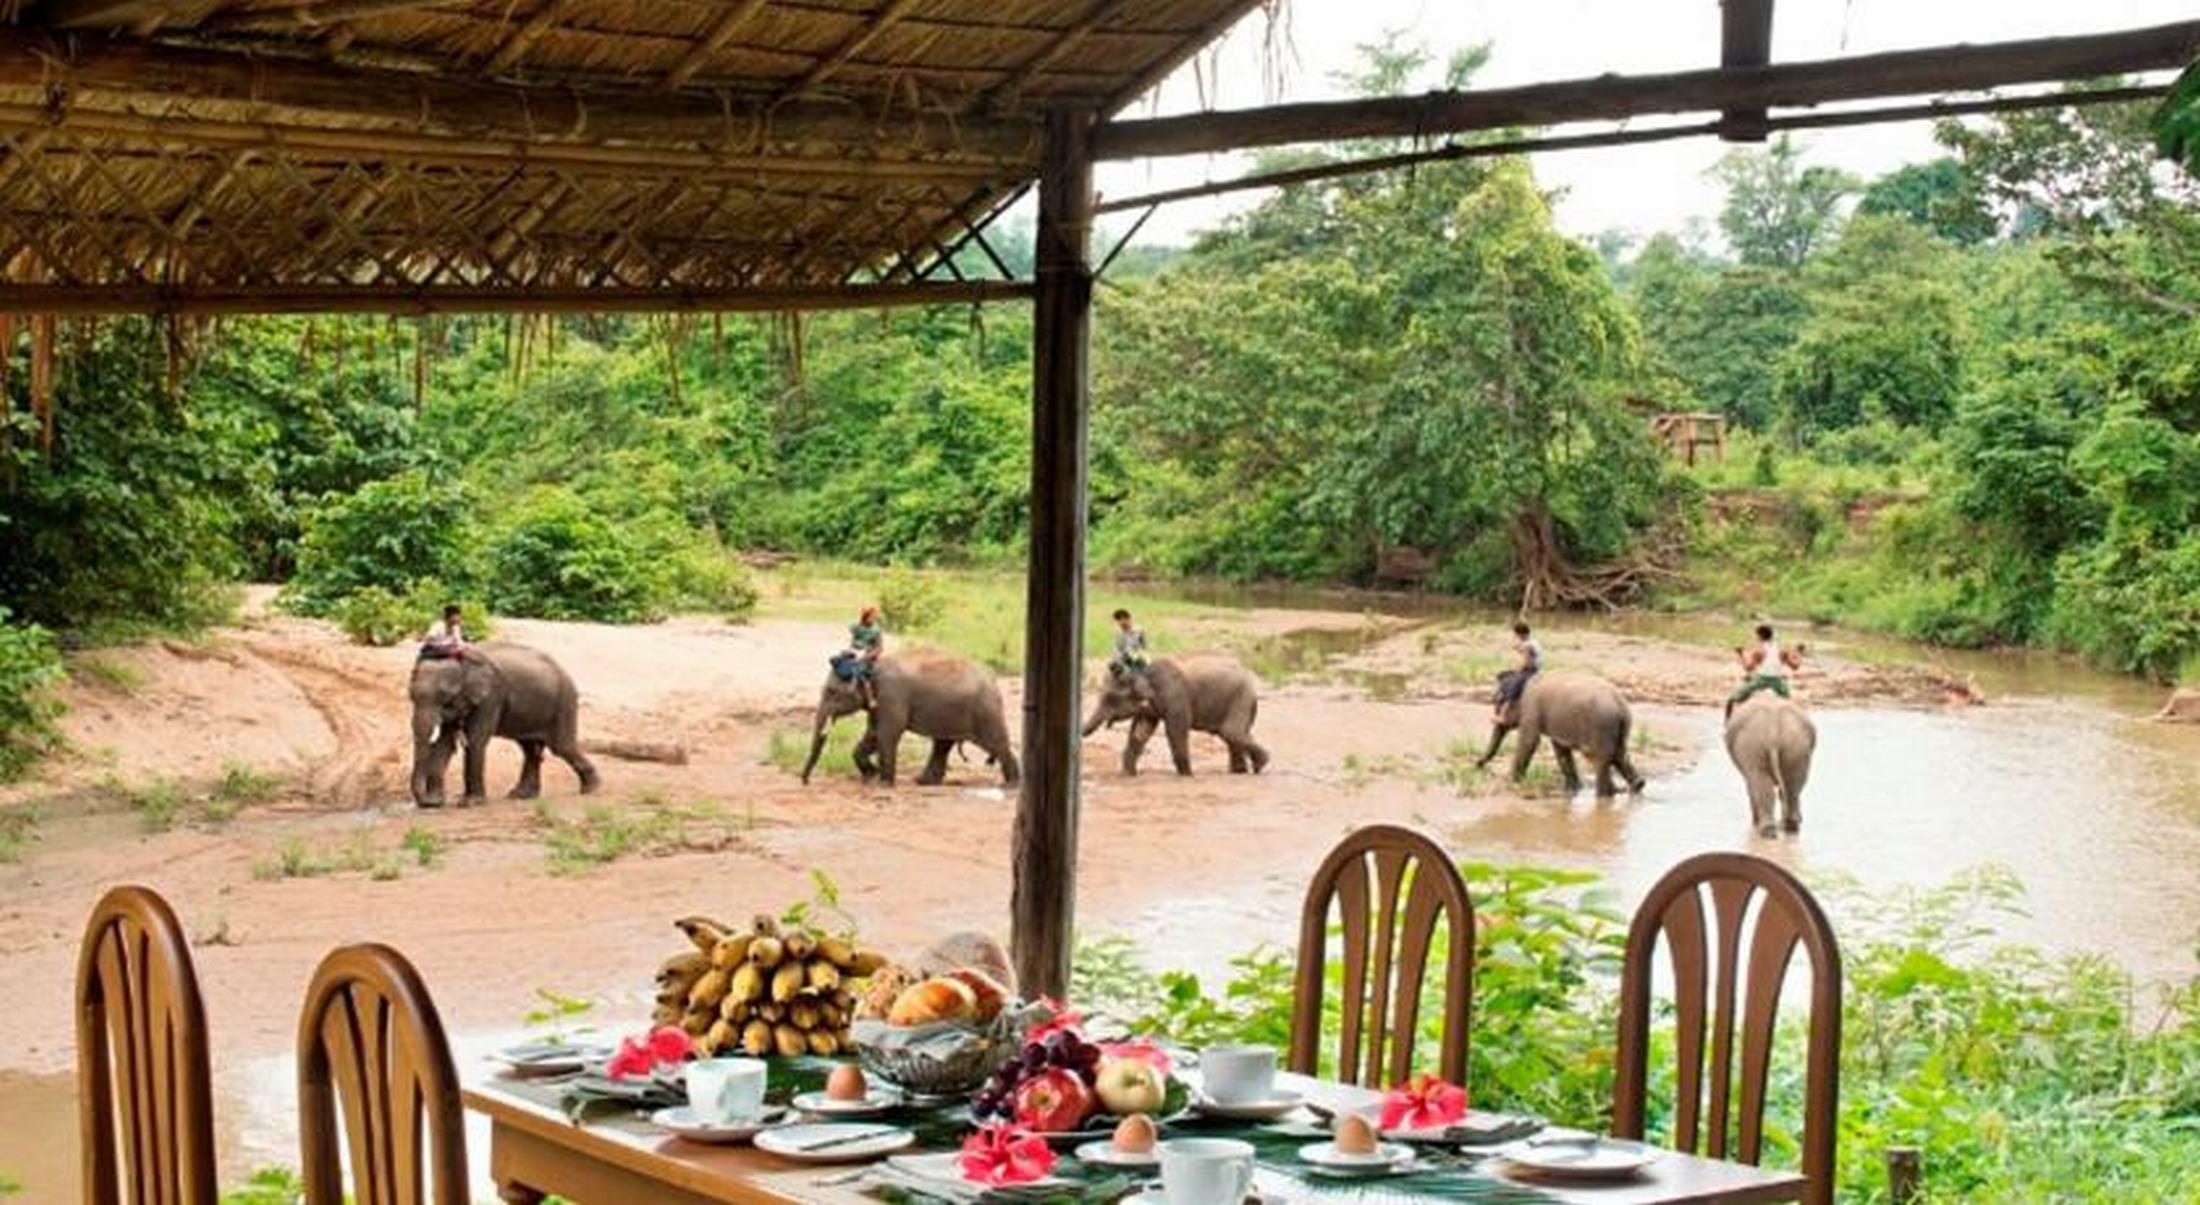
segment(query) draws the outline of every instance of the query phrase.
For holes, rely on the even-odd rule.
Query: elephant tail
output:
[[[1784,801],[1792,801],[1792,796],[1784,776],[1781,757],[1778,749],[1768,747],[1765,752],[1765,761],[1768,774],[1774,786],[1775,798]]]

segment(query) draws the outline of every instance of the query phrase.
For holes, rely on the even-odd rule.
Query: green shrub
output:
[[[0,783],[19,778],[37,758],[57,747],[62,738],[55,722],[65,708],[54,691],[67,672],[52,634],[36,624],[10,622],[9,611],[0,606]]]
[[[903,631],[919,631],[936,625],[945,614],[947,607],[946,591],[938,581],[918,570],[898,566],[887,572],[878,585],[877,603],[886,624]]]
[[[366,485],[348,497],[330,496],[306,516],[294,577],[283,591],[287,606],[304,615],[330,615],[347,597],[370,587],[392,595],[408,592],[421,580],[468,581],[466,555],[474,506],[469,490],[461,483],[425,470],[413,470]]]
[[[355,642],[384,648],[419,636],[440,619],[443,607],[455,601],[461,608],[461,620],[469,641],[491,639],[495,627],[487,611],[478,603],[465,597],[455,599],[439,581],[424,579],[414,583],[401,597],[379,586],[368,586],[342,597],[329,612],[329,617]]]
[[[716,546],[698,546],[681,549],[667,559],[670,592],[679,607],[709,610],[718,613],[730,622],[744,622],[752,616],[759,600],[759,593],[753,577],[743,564]]]
[[[648,557],[624,527],[608,521],[580,495],[561,487],[543,487],[532,492],[497,524],[483,553],[483,579],[490,604],[500,613],[537,618],[633,623],[662,619],[671,583],[662,561]]]

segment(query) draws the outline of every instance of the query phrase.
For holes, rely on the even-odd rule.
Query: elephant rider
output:
[[[429,628],[423,637],[418,656],[418,660],[464,660],[467,654],[462,619],[462,608],[454,603],[444,606],[440,620]]]
[[[1126,609],[1119,608],[1112,613],[1118,630],[1114,642],[1114,653],[1109,665],[1110,673],[1118,677],[1143,671],[1148,665],[1146,638],[1144,632],[1134,626],[1131,613]]]
[[[1506,709],[1517,702],[1531,679],[1540,671],[1543,652],[1539,643],[1533,638],[1530,626],[1525,621],[1517,621],[1513,626],[1512,652],[1515,662],[1513,668],[1500,673],[1493,709],[1493,717],[1502,721]]]
[[[867,708],[877,707],[876,667],[883,652],[883,629],[879,620],[880,614],[876,605],[867,605],[861,610],[857,622],[850,626],[849,647],[835,662],[847,667],[845,672],[862,688]]]
[[[1730,716],[1736,706],[1761,690],[1771,690],[1783,698],[1791,698],[1789,674],[1802,666],[1801,650],[1783,649],[1776,639],[1773,628],[1768,624],[1760,624],[1755,628],[1756,646],[1735,650],[1744,672],[1744,680],[1726,701],[1726,713]]]

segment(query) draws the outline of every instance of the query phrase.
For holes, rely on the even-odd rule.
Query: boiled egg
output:
[[[1157,1140],[1157,1130],[1151,1118],[1144,1114],[1134,1114],[1124,1118],[1115,1129],[1112,1139],[1112,1145],[1117,1151],[1129,1154],[1144,1154],[1153,1151]]]
[[[868,1087],[862,1070],[854,1065],[842,1064],[830,1072],[825,1085],[825,1092],[828,1099],[839,1101],[862,1101],[867,1097]]]
[[[1340,1119],[1335,1130],[1334,1146],[1340,1153],[1348,1155],[1372,1155],[1378,1151],[1378,1138],[1374,1127],[1367,1118],[1356,1114],[1347,1114]]]

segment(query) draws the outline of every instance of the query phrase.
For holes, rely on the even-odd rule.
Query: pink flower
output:
[[[613,1080],[651,1075],[660,1064],[684,1061],[696,1053],[692,1039],[681,1028],[668,1026],[658,1028],[639,1039],[632,1037],[622,1039],[616,1052],[606,1063],[606,1075]]]
[[[1026,1035],[1026,1043],[1038,1042],[1050,1034],[1060,1031],[1078,1032],[1084,1020],[1082,1013],[1060,1000],[1048,996],[1040,1002],[1050,1015],[1050,1019],[1030,1029]]]
[[[1043,1179],[1054,1169],[1057,1157],[1042,1138],[1025,1130],[1005,1125],[988,1125],[977,1130],[963,1143],[957,1166],[966,1180],[993,1187],[1030,1183]]]
[[[1125,1042],[1100,1046],[1102,1057],[1113,1059],[1130,1059],[1145,1062],[1153,1066],[1165,1076],[1171,1073],[1173,1065],[1170,1056],[1150,1039],[1136,1038]]]
[[[1467,1112],[1468,1100],[1466,1091],[1432,1074],[1425,1073],[1384,1095],[1379,1125],[1384,1131],[1437,1129],[1455,1124],[1462,1120]]]

